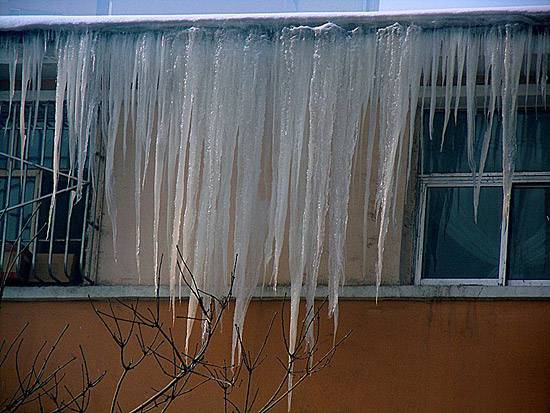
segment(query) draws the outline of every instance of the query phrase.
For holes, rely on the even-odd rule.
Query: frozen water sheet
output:
[[[150,259],[158,272],[161,253],[166,254],[172,300],[180,293],[181,277],[177,265],[177,244],[195,276],[198,287],[212,294],[223,294],[237,253],[233,349],[238,351],[236,331],[242,333],[249,301],[262,276],[267,273],[276,287],[282,254],[288,255],[291,294],[290,347],[295,345],[301,296],[306,295],[308,310],[313,307],[323,251],[328,248],[329,313],[334,316],[335,330],[338,322],[338,292],[345,279],[345,248],[353,161],[360,160],[354,180],[363,177],[365,220],[362,234],[366,243],[371,180],[376,183],[376,214],[379,226],[375,284],[383,283],[384,247],[396,213],[397,194],[410,178],[417,107],[428,108],[430,129],[437,105],[444,108],[445,126],[455,121],[458,107],[466,105],[468,124],[466,142],[469,166],[476,189],[473,208],[477,209],[480,176],[483,172],[495,117],[502,117],[504,192],[503,219],[508,212],[515,153],[515,124],[521,75],[535,87],[539,103],[548,100],[547,78],[550,74],[549,8],[483,11],[484,24],[473,27],[441,27],[445,15],[453,22],[470,21],[473,11],[400,15],[332,15],[334,23],[306,26],[326,22],[326,15],[290,16],[192,17],[162,21],[158,18],[46,19],[0,19],[0,60],[9,63],[10,105],[21,104],[19,124],[25,125],[24,105],[28,90],[38,90],[41,64],[48,58],[58,62],[54,151],[54,203],[58,177],[62,118],[65,107],[69,129],[70,169],[78,183],[72,198],[78,203],[86,162],[93,162],[94,148],[102,147],[105,154],[105,197],[116,246],[117,231],[115,153],[131,154],[134,174],[133,193],[136,227],[135,249],[138,272],[140,259]],[[141,225],[150,225],[141,206],[146,181],[151,182],[154,202],[152,225],[153,251],[141,250]],[[489,127],[483,138],[481,154],[476,158],[476,112],[486,111]],[[192,319],[198,302],[191,297],[187,308]],[[12,99],[20,80],[21,103]],[[480,78],[487,97],[477,96]],[[429,132],[442,148],[446,140]],[[16,32],[33,27],[56,30]],[[127,24],[140,29],[122,33]],[[22,78],[15,78],[18,65],[22,66]],[[27,137],[22,131],[20,144],[25,147]],[[97,124],[101,130],[102,142],[94,131]],[[163,239],[172,250],[162,252]],[[194,323],[188,321],[187,342]],[[287,22],[305,23],[295,27]]]

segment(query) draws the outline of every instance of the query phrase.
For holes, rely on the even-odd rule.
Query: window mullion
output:
[[[450,187],[471,186],[475,186],[478,181],[473,177],[471,173],[457,173],[453,174],[449,173],[450,174],[437,174],[425,175],[420,177],[421,182],[429,186]],[[483,174],[479,180],[480,186],[502,186],[503,179],[501,173],[497,174]]]

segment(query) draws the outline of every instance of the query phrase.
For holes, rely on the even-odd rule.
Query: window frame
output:
[[[417,202],[418,207],[415,233],[414,262],[414,285],[435,286],[456,286],[460,285],[501,286],[519,287],[524,286],[550,286],[550,280],[509,280],[507,268],[510,213],[501,220],[501,228],[498,278],[491,279],[483,278],[422,278],[422,272],[426,223],[427,196],[429,188],[447,188],[468,187],[475,188],[475,183],[471,173],[466,172],[454,173],[439,173],[423,174],[422,153],[420,149],[418,159],[420,172],[417,176],[418,183]],[[514,171],[512,178],[512,191],[517,184],[550,184],[550,170],[543,172],[520,172]],[[484,172],[478,179],[481,187],[503,187],[503,172]],[[421,126],[417,135],[420,147],[424,138]],[[522,106],[518,105],[517,111],[534,109],[532,105]],[[529,98],[536,94],[530,91],[524,90]],[[525,95],[518,95],[518,101],[525,99]],[[445,109],[438,105],[435,110]]]

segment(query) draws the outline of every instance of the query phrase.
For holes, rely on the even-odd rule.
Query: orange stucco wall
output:
[[[550,412],[550,301],[385,301],[379,302],[350,300],[341,302],[339,336],[352,329],[352,334],[338,351],[331,365],[303,385],[294,395],[292,409],[299,412],[430,411],[440,412],[505,411]],[[51,340],[66,323],[71,326],[57,353],[60,360],[78,352],[78,344],[85,346],[92,375],[107,369],[108,375],[93,393],[90,411],[107,412],[119,368],[117,350],[87,302],[4,302],[0,311],[0,331],[3,338],[11,338],[26,321],[30,322],[23,346],[23,358],[29,358],[45,338]],[[251,350],[257,350],[273,313],[281,308],[280,301],[253,301],[247,315],[245,340]],[[134,406],[161,379],[152,362],[137,369],[130,377],[124,388],[121,403],[124,409]],[[212,412],[222,411],[221,394],[215,385],[209,383],[176,402],[170,411]],[[257,382],[262,386],[258,399],[264,399],[279,377],[280,369],[273,357],[283,355],[280,323],[276,323],[266,351],[270,357],[258,371]],[[211,361],[230,357],[230,322],[228,318],[222,333],[217,335],[212,347]],[[9,362],[1,371],[0,394],[6,394],[17,380]],[[321,350],[328,348],[332,339],[332,322],[322,316]],[[167,302],[163,302],[161,308],[169,324],[171,320]],[[183,339],[183,327],[176,322],[176,334]],[[287,411],[285,401],[275,411]],[[184,304],[178,311],[185,311]]]

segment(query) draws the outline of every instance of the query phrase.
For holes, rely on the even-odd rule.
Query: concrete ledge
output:
[[[497,300],[506,299],[537,300],[550,300],[550,286],[417,286],[408,285],[404,286],[381,286],[378,295],[378,300],[432,300],[489,299]],[[155,297],[153,286],[142,286],[128,285],[126,286],[59,286],[37,287],[6,287],[4,293],[3,300],[10,301],[56,301],[85,300],[89,298],[96,300],[115,298],[129,299],[136,298],[151,299]],[[340,298],[353,300],[357,299],[374,300],[376,296],[376,286],[344,286],[340,292]],[[290,296],[290,287],[281,285],[275,292],[272,288],[257,289],[254,295],[254,299],[279,299]],[[317,289],[317,297],[322,298],[327,296],[327,287],[322,286]],[[163,286],[160,291],[160,297],[165,298],[170,297],[168,287]],[[188,290],[182,291],[182,297],[188,296]]]

